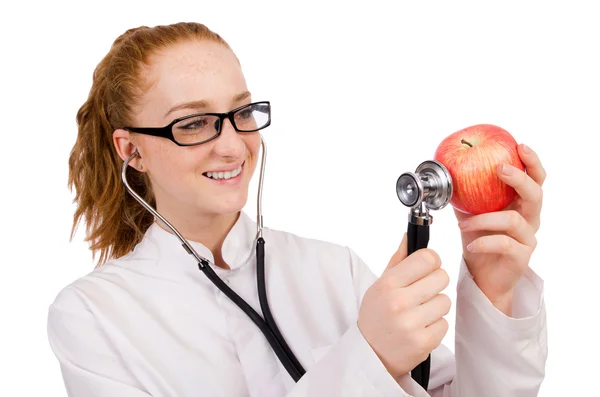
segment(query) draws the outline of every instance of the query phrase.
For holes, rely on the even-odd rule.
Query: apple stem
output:
[[[461,143],[464,144],[468,145],[469,147],[473,147],[473,145],[469,143],[469,142],[464,139],[461,139]]]

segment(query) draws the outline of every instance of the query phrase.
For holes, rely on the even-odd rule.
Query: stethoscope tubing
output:
[[[407,229],[407,253],[409,255],[422,248],[427,248],[429,240],[429,224],[419,224],[415,222],[409,221]],[[430,376],[431,359],[431,355],[430,353],[426,359],[415,367],[411,372],[411,377],[425,390],[427,390]]]
[[[262,191],[266,158],[266,143],[261,135],[262,155],[258,194],[257,213],[257,237],[256,242],[258,295],[264,319],[217,275],[212,268],[208,259],[199,255],[187,241],[168,220],[161,215],[138,194],[132,189],[127,180],[127,172],[129,163],[136,157],[140,156],[137,149],[123,162],[121,170],[121,179],[127,191],[144,207],[168,227],[181,242],[184,249],[196,259],[199,268],[214,285],[218,288],[251,319],[263,334],[279,360],[294,381],[298,382],[306,372],[286,342],[274,320],[267,299],[264,259],[265,255],[265,242],[262,236],[263,223],[262,210]]]
[[[285,352],[291,363],[296,370],[296,375],[292,376],[296,382],[304,375],[305,370],[291,350],[284,338],[281,334],[277,325],[273,317],[269,306],[266,289],[265,270],[265,263],[264,259],[265,255],[265,242],[263,237],[258,238],[256,249],[257,251],[257,281],[260,306],[267,324],[274,334],[277,340]]]
[[[122,181],[126,189],[135,199],[158,219],[166,225],[181,242],[184,249],[196,259],[199,268],[212,283],[218,288],[251,319],[263,334],[281,363],[295,382],[299,381],[306,372],[286,342],[273,318],[267,298],[264,260],[265,258],[265,241],[262,235],[263,226],[262,205],[262,194],[266,157],[266,143],[261,135],[262,155],[257,204],[257,237],[256,241],[257,283],[259,300],[264,319],[220,278],[214,271],[209,260],[199,255],[175,227],[171,224],[140,196],[133,189],[128,183],[126,174],[130,161],[134,158],[140,156],[136,149],[123,163],[121,173]],[[427,247],[429,239],[429,224],[409,221],[407,230],[408,244],[408,256],[419,249]],[[431,354],[411,371],[411,377],[427,391],[429,381],[431,361]]]

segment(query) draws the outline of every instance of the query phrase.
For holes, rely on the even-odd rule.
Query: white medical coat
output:
[[[508,317],[494,308],[473,281],[463,262],[457,288],[455,356],[444,344],[432,352],[429,391],[425,391],[407,375],[396,380],[388,373],[356,326],[362,295],[377,278],[350,248],[269,229],[264,229],[267,290],[273,316],[286,340],[307,372],[297,384],[290,377],[255,324],[200,271],[194,258],[185,251],[177,238],[154,223],[131,253],[107,264],[76,280],[59,292],[49,309],[48,326],[49,342],[59,362],[68,394],[72,397],[185,397],[189,396],[218,397],[327,397],[346,396],[525,397],[536,396],[545,374],[547,339],[542,280],[529,269],[516,289],[513,317]],[[243,211],[223,244],[223,257],[232,270],[214,269],[219,276],[257,311],[261,313],[257,294],[255,249],[256,225]],[[198,253],[212,261],[212,253],[202,244],[191,242]]]

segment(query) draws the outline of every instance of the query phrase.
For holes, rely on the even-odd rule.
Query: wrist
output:
[[[512,288],[507,291],[498,291],[493,284],[491,285],[488,283],[484,283],[479,279],[477,277],[473,277],[473,280],[477,286],[495,308],[505,314],[506,316],[510,317],[512,316],[512,312],[514,293],[514,288]]]
[[[514,294],[512,290],[510,292],[500,295],[487,296],[494,307],[506,315],[506,316],[511,317],[512,315],[513,302]]]

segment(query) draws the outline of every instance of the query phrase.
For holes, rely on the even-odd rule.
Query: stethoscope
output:
[[[261,134],[262,151],[257,204],[257,237],[256,244],[258,296],[264,319],[222,280],[214,271],[209,260],[199,255],[178,231],[159,213],[131,188],[127,180],[126,173],[130,161],[139,155],[137,148],[123,163],[121,173],[122,181],[127,191],[143,206],[172,231],[175,236],[180,240],[185,251],[196,259],[199,268],[207,277],[216,286],[252,320],[264,335],[281,363],[294,381],[298,382],[306,372],[286,342],[273,318],[269,306],[266,291],[264,259],[265,255],[265,241],[263,237],[262,194],[267,150],[265,141]],[[452,184],[450,175],[444,166],[438,162],[432,160],[423,162],[414,173],[410,172],[402,174],[398,179],[396,185],[397,194],[401,202],[410,208],[408,227],[408,254],[427,246],[429,238],[429,227],[433,218],[429,213],[429,209],[437,210],[443,208],[449,201],[452,194]],[[430,355],[426,360],[411,371],[411,377],[427,391],[430,368]]]
[[[426,248],[429,240],[429,227],[433,221],[433,217],[429,214],[429,210],[439,210],[445,207],[451,199],[453,190],[452,179],[450,173],[439,161],[429,160],[421,163],[414,172],[406,172],[400,175],[396,184],[397,196],[404,205],[410,208],[408,217],[407,240],[408,247],[406,251],[409,255],[422,248]],[[431,361],[431,354],[411,371],[411,377],[426,391],[429,383]]]
[[[266,291],[264,259],[265,253],[265,241],[262,235],[263,227],[262,204],[262,191],[267,150],[265,141],[261,135],[262,154],[257,203],[257,237],[256,244],[257,266],[257,279],[259,300],[264,319],[223,281],[213,270],[209,260],[199,255],[194,249],[172,225],[130,187],[126,177],[126,172],[130,161],[134,158],[140,156],[136,149],[123,163],[121,173],[122,180],[127,190],[134,198],[157,218],[166,225],[181,242],[185,251],[196,259],[199,269],[232,301],[255,323],[264,335],[280,361],[295,382],[298,382],[305,373],[304,369],[289,347],[279,330],[274,320],[269,307]]]

